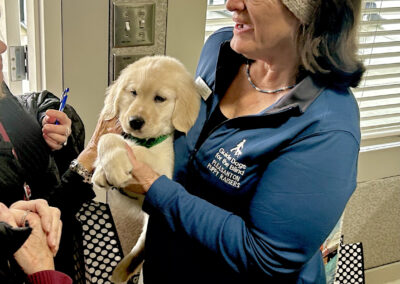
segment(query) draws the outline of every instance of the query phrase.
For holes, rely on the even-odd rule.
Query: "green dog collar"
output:
[[[123,137],[132,141],[141,146],[143,146],[147,148],[150,148],[162,142],[168,138],[171,134],[164,135],[154,138],[144,139],[135,137],[127,133],[122,133]]]

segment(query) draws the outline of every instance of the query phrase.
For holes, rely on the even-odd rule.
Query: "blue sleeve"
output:
[[[336,224],[340,217],[348,200],[356,187],[357,167],[359,145],[357,141],[350,133],[343,131],[331,131],[316,134],[306,137],[285,148],[277,158],[269,164],[260,181],[250,205],[250,215],[248,223],[248,233],[245,241],[247,254],[267,272],[278,273],[290,273],[301,269],[303,265],[313,257]]]
[[[161,214],[173,231],[183,231],[191,238],[196,240],[221,257],[236,271],[243,272],[258,270],[272,277],[298,273],[306,262],[313,257],[340,217],[344,208],[356,185],[356,176],[359,145],[352,135],[344,131],[332,131],[306,137],[285,148],[279,156],[269,164],[255,189],[246,220],[241,217],[219,208],[204,200],[190,194],[181,186],[165,177],[160,177],[152,186],[146,196],[143,208],[148,214],[156,213]]]
[[[350,133],[343,131],[328,131],[305,137],[286,147],[267,167],[254,191],[246,220],[188,193],[182,186],[164,177],[159,178],[148,191],[143,208],[149,214],[155,213],[161,214],[173,231],[183,231],[192,239],[196,240],[221,257],[236,271],[243,272],[258,270],[272,277],[298,273],[302,268],[318,251],[321,245],[339,219],[347,202],[356,186],[357,164],[359,148],[358,142]]]

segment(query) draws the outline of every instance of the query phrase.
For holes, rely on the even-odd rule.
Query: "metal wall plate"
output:
[[[127,55],[118,55],[114,54],[113,57],[113,80],[116,80],[123,69],[130,64],[140,59],[140,58],[153,54],[147,54]]]
[[[155,22],[155,4],[153,3],[146,4],[134,3],[114,3],[113,7],[114,13],[114,21],[113,26],[114,30],[113,47],[128,47],[135,46],[152,45],[154,44]]]

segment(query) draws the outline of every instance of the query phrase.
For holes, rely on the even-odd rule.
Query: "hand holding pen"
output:
[[[63,111],[65,107],[68,96],[69,88],[66,88],[63,93],[60,99],[60,105],[58,110],[52,109],[48,109],[46,112],[46,116],[43,118],[42,123],[43,128],[42,129],[43,136],[46,142],[51,149],[52,150],[58,150],[67,145],[68,138],[71,133],[71,121],[68,117]]]

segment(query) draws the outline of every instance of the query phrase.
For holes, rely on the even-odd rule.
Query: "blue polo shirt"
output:
[[[297,86],[268,109],[256,115],[249,115],[226,120],[218,125],[203,139],[199,139],[202,129],[246,58],[230,49],[229,42],[233,31],[227,28],[214,33],[207,41],[202,51],[196,75],[202,78],[212,91],[211,96],[203,100],[197,122],[186,136],[178,132],[175,142],[175,162],[174,181],[162,176],[152,185],[145,198],[143,209],[150,215],[145,250],[144,279],[146,284],[159,283],[219,283],[325,283],[324,268],[319,248],[337,222],[356,186],[357,164],[360,139],[359,114],[357,103],[350,89],[332,89],[320,85],[310,76],[303,79]]]

